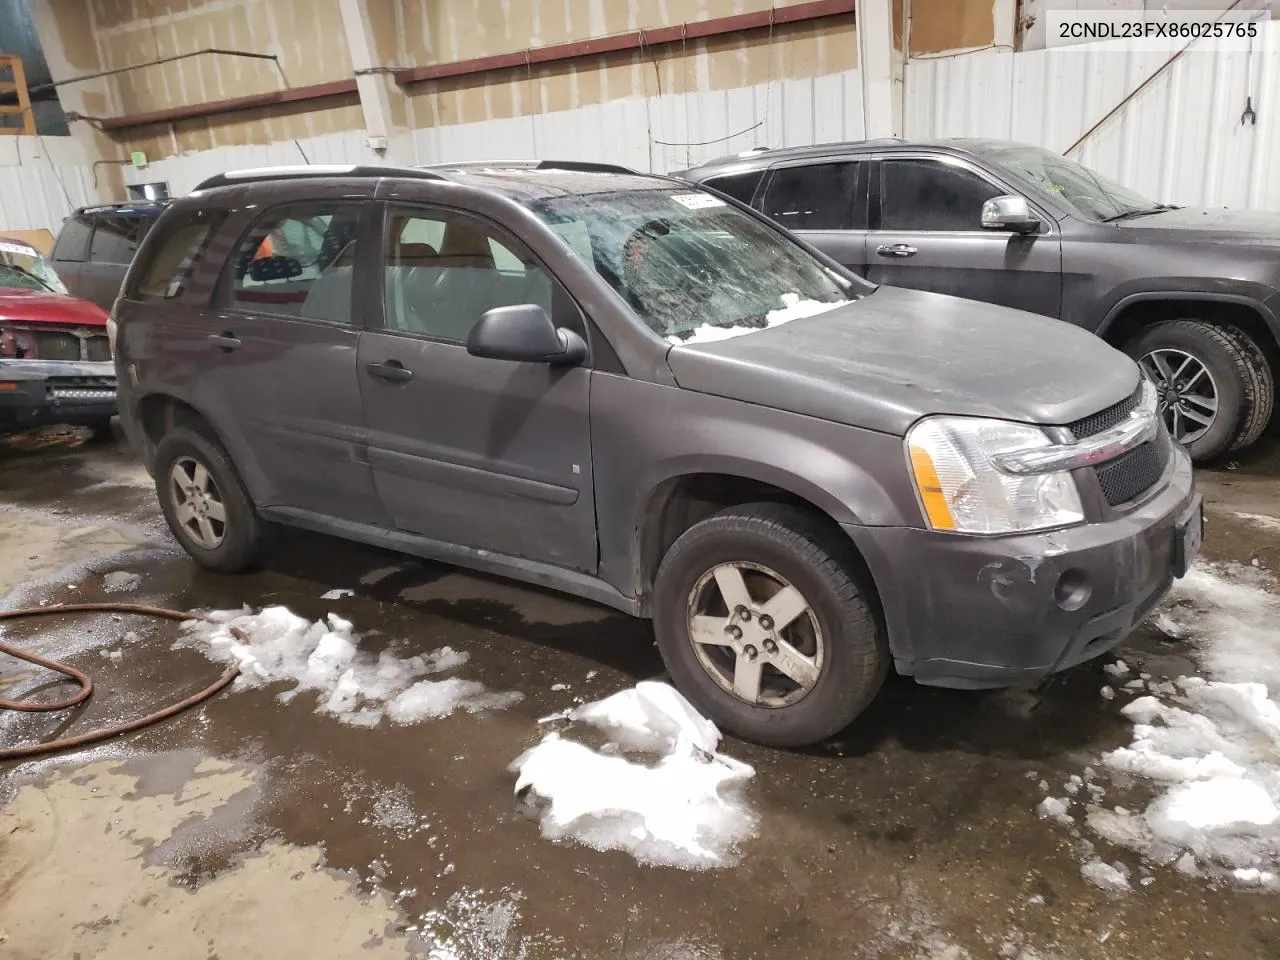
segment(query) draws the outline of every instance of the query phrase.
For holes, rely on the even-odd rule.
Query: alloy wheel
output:
[[[174,507],[174,514],[178,524],[197,546],[207,549],[216,549],[223,541],[226,534],[226,510],[216,483],[207,468],[193,457],[181,457],[174,461],[169,477]]]
[[[721,688],[747,704],[772,708],[789,707],[811,692],[821,676],[825,652],[823,634],[814,610],[801,592],[778,573],[756,563],[737,562],[721,564],[704,573],[691,590],[688,607],[688,632],[701,666]]]
[[[1157,388],[1161,416],[1174,439],[1184,445],[1192,443],[1205,435],[1217,417],[1219,395],[1216,382],[1205,364],[1194,355],[1178,349],[1164,348],[1148,352],[1138,362],[1145,375]]]

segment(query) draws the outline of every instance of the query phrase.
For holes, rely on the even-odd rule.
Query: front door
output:
[[[870,230],[867,235],[868,278],[873,282],[936,292],[1017,308],[1057,318],[1061,307],[1061,242],[1055,226],[1047,222],[1038,234],[1022,235],[1007,231],[984,230],[980,223],[983,202],[1010,191],[965,164],[942,158],[884,158],[880,163],[879,177],[872,177]]]
[[[275,206],[258,217],[242,237],[217,295],[217,306],[203,344],[209,367],[270,488],[264,504],[359,522],[378,523],[384,520],[365,453],[365,430],[356,361],[361,332],[353,317],[353,279],[362,217],[372,217],[373,202],[315,201]]]
[[[867,223],[867,170],[875,166],[871,162],[854,160],[841,160],[779,167],[773,170],[758,206],[764,214],[798,235],[859,276],[866,277],[868,269],[866,251]]]
[[[517,241],[487,221],[452,211],[408,206],[389,208],[382,294],[383,328],[365,333],[358,355],[374,478],[385,509],[397,527],[436,540],[595,573],[597,555],[588,404],[591,372],[588,366],[569,368],[477,358],[467,353],[464,341],[483,312],[498,306],[532,303],[544,307],[560,326],[582,327],[581,315],[562,289]]]

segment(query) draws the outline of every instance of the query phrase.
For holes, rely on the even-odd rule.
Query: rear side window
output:
[[[762,212],[790,230],[849,230],[866,228],[865,203],[860,202],[859,178],[866,164],[859,162],[839,162],[776,169],[763,202]]]
[[[65,222],[58,236],[53,253],[53,259],[60,261],[80,262],[84,260],[89,241],[91,230],[90,224],[79,218],[72,218]]]
[[[135,216],[110,216],[95,219],[93,235],[91,240],[89,260],[93,262],[113,264],[130,264],[135,254],[143,232],[141,220]]]
[[[353,276],[360,207],[344,203],[324,202],[288,205],[268,211],[256,220],[241,240],[233,259],[226,295],[227,305],[233,309],[346,325],[352,322]]]
[[[148,249],[145,260],[139,266],[130,296],[137,299],[170,299],[180,296],[188,280],[202,256],[214,227],[222,219],[223,213],[204,210],[197,210],[177,216],[167,222]]]
[[[705,185],[724,193],[745,204],[750,204],[765,171],[761,170],[731,175],[706,180]]]

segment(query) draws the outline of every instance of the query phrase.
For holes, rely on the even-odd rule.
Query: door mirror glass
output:
[[[284,256],[266,256],[250,261],[248,273],[251,280],[258,283],[292,279],[299,277],[303,273],[300,261],[296,258]]]
[[[982,207],[981,216],[981,225],[984,229],[1008,231],[1019,233],[1029,233],[1039,229],[1041,222],[1032,211],[1026,199],[1019,196],[1005,195],[986,200]]]
[[[466,344],[469,355],[485,358],[521,362],[537,362],[555,365],[576,365],[586,358],[586,344],[578,334],[566,329],[557,329],[545,310],[537,304],[520,304],[494,308],[484,313],[471,330]]]

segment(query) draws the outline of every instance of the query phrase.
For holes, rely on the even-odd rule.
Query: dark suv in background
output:
[[[1067,158],[1038,147],[996,140],[957,139],[928,142],[881,140],[751,152],[719,159],[676,174],[754,206],[870,281],[942,293],[1008,306],[1064,320],[1093,332],[1132,355],[1159,390],[1161,410],[1171,432],[1199,462],[1248,446],[1261,436],[1272,416],[1280,341],[1280,214],[1185,208],[1154,202]]]
[[[273,523],[293,525],[555,588],[652,620],[659,647],[677,688],[723,728],[770,744],[806,744],[838,731],[871,701],[891,666],[925,684],[980,687],[1037,679],[1108,651],[1138,625],[1196,554],[1203,528],[1189,460],[1159,421],[1155,391],[1128,357],[1075,326],[972,301],[867,283],[750,209],[683,182],[599,165],[542,163],[425,170],[314,167],[220,175],[168,208],[130,270],[112,322],[123,426],[150,472],[171,531],[193,559],[213,569],[236,572],[262,560]]]
[[[124,203],[81,208],[68,217],[59,232],[52,254],[54,268],[70,294],[93,303],[107,311],[111,308],[119,292],[124,276],[141,242],[169,201],[136,201]]]

